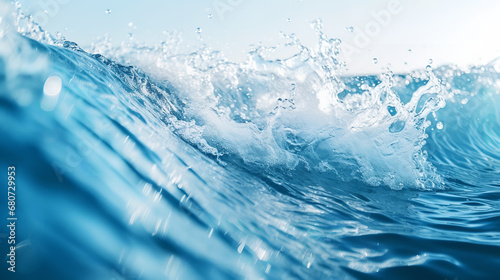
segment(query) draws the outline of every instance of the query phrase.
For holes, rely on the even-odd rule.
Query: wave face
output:
[[[17,10],[13,19],[5,16],[0,26],[0,151],[2,166],[16,164],[18,185],[18,247],[18,275],[21,279],[134,279],[495,279],[500,261],[500,69],[496,62],[463,70],[449,65],[402,74],[386,73],[370,76],[342,76],[344,64],[337,58],[343,43],[322,33],[320,21],[314,24],[319,40],[317,49],[306,48],[293,36],[284,35],[287,44],[298,49],[296,56],[280,60],[265,59],[266,48],[258,47],[251,51],[245,63],[233,63],[205,46],[193,53],[183,54],[173,33],[159,45],[147,46],[129,42],[116,49],[104,42],[96,43],[88,53],[65,38],[51,36]]]

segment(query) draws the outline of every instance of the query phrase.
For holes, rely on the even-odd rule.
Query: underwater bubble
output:
[[[56,76],[51,76],[45,81],[43,89],[44,94],[42,98],[40,106],[42,110],[47,111],[51,111],[56,107],[62,87],[62,81],[60,77]]]
[[[469,100],[467,99],[469,98],[465,98],[461,100],[461,104],[463,105],[467,104]]]
[[[110,14],[111,13],[111,9],[106,9],[105,12],[106,14]]]
[[[444,127],[442,122],[438,122],[436,126],[438,130],[439,129],[440,130],[444,128],[442,127]]]
[[[45,95],[54,96],[59,94],[61,90],[62,86],[62,81],[60,77],[56,76],[51,76],[46,80],[44,84],[43,91]]]

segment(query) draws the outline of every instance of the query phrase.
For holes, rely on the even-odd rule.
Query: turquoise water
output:
[[[409,73],[386,72],[371,76],[342,76],[344,65],[337,57],[342,42],[326,37],[317,23],[318,47],[310,50],[291,36],[285,39],[297,52],[287,60],[266,60],[264,47],[253,49],[244,63],[229,62],[219,53],[204,46],[194,53],[183,53],[175,36],[152,47],[131,42],[116,49],[99,41],[86,53],[77,44],[47,33],[20,14],[0,22],[0,160],[2,168],[15,164],[17,185],[17,272],[1,279],[497,279],[500,262],[500,67],[496,62],[464,69],[452,66],[430,67]],[[2,252],[8,251],[2,236]]]

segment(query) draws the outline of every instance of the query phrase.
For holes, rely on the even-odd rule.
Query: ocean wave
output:
[[[26,170],[23,212],[33,223],[29,227],[35,236],[25,235],[36,250],[26,255],[43,256],[54,248],[67,255],[66,269],[56,270],[57,262],[32,260],[33,271],[47,265],[50,277],[63,278],[75,269],[88,268],[79,278],[111,277],[157,279],[165,278],[193,279],[278,278],[394,279],[410,271],[416,277],[462,275],[472,278],[491,275],[499,249],[494,236],[498,233],[498,196],[500,156],[499,70],[496,62],[462,69],[450,65],[395,74],[389,70],[379,75],[346,76],[342,74],[346,64],[339,58],[342,42],[323,33],[319,20],[313,24],[319,40],[316,48],[307,48],[293,35],[283,35],[286,47],[298,50],[294,56],[281,59],[266,58],[271,48],[259,46],[250,51],[246,62],[234,63],[204,44],[196,52],[184,53],[176,33],[167,33],[165,41],[152,46],[130,41],[113,48],[105,39],[85,50],[62,37],[45,32],[16,6],[12,16],[4,15],[0,24],[0,95],[3,162],[17,162]],[[480,262],[469,255],[488,257]]]

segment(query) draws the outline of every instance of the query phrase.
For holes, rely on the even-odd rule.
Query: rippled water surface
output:
[[[499,279],[500,257],[500,66],[495,63],[464,69],[451,66],[424,69],[410,73],[395,74],[389,71],[375,76],[342,76],[343,63],[336,58],[342,43],[323,34],[319,20],[314,24],[319,40],[317,49],[308,49],[292,36],[285,36],[297,54],[285,60],[266,60],[264,47],[251,50],[246,63],[232,63],[216,52],[204,47],[193,53],[180,53],[174,35],[161,44],[146,46],[131,42],[116,49],[100,41],[86,53],[77,44],[49,35],[16,11],[0,23],[0,160],[3,166],[16,164],[18,189],[18,263],[18,279]]]

